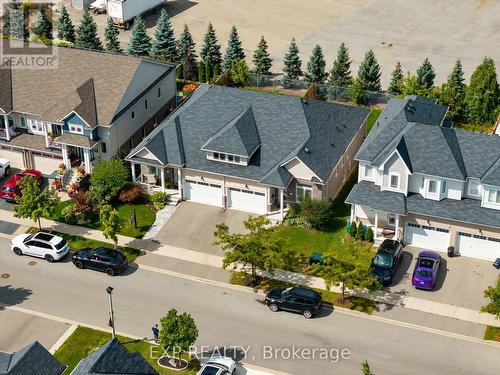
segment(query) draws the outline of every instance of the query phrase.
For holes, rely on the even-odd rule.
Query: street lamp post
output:
[[[110,321],[109,320],[110,325],[112,328],[112,338],[115,338],[115,332],[114,315],[112,301],[112,293],[113,289],[112,287],[108,287],[107,289],[106,287],[106,292],[107,292],[109,297]]]

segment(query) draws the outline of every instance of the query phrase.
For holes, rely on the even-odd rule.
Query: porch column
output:
[[[84,161],[85,169],[86,173],[91,173],[91,169],[90,156],[90,149],[84,149]]]
[[[49,146],[48,129],[47,123],[43,122],[42,124],[44,131],[45,143],[47,148],[49,148],[50,144]]]
[[[9,127],[8,116],[6,115],[4,115],[3,118],[6,134],[6,138],[8,142],[9,141],[11,140],[11,136]]]
[[[350,221],[351,224],[354,221],[355,207],[354,205],[351,205]]]
[[[396,240],[399,240],[399,216],[397,213],[395,216],[395,232]]]
[[[282,221],[284,217],[283,206],[284,208],[284,191],[283,189],[279,189],[280,195],[280,217]]]
[[[135,163],[131,163],[131,168],[132,182],[135,183],[136,179],[135,165],[136,165]]]
[[[70,161],[69,161],[67,145],[63,144],[62,147],[62,151],[63,163],[69,171],[70,168],[71,169]]]
[[[160,171],[161,187],[163,192],[165,192],[165,172],[164,168],[161,168]]]
[[[181,172],[181,168],[179,168],[177,169],[178,177],[178,185],[179,197],[182,201],[183,196],[182,195],[182,181]]]
[[[377,238],[378,226],[378,213],[379,212],[375,211],[375,215],[374,232],[374,238]]]

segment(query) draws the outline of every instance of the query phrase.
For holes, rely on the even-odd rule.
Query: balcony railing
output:
[[[1,128],[3,129],[0,129],[0,139],[8,139],[7,134],[7,132],[5,128]],[[8,131],[9,131],[10,137],[11,139],[15,134],[15,127],[10,127]]]

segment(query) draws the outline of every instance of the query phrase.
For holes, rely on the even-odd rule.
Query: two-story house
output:
[[[144,181],[143,175],[157,176],[151,180],[163,190],[171,190],[175,198],[260,214],[275,215],[282,218],[285,204],[298,202],[305,197],[324,199],[334,199],[349,176],[355,169],[354,157],[364,139],[369,109],[302,99],[294,97],[227,87],[202,85],[140,144],[126,158],[132,165],[132,172],[135,179]]]
[[[351,205],[351,219],[372,226],[378,239],[395,237],[413,246],[444,251],[450,246],[454,246],[457,253],[466,256],[487,259],[500,258],[500,137],[454,129],[445,119],[447,108],[431,100],[413,96],[405,99],[391,99],[356,156],[359,163],[358,181],[345,201]]]
[[[8,66],[0,66],[0,156],[9,159],[13,168],[37,168],[47,175],[56,170],[59,164],[63,163],[69,168],[82,164],[89,173],[96,161],[109,159],[118,154],[125,155],[143,139],[175,106],[176,85],[175,78],[175,66],[144,59],[129,56],[69,48],[59,48],[57,69],[12,69]]]

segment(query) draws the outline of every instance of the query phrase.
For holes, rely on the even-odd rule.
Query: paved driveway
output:
[[[249,213],[229,209],[221,214],[221,208],[207,205],[190,202],[182,202],[154,239],[166,245],[215,254],[223,255],[223,251],[217,246],[213,246],[215,225],[218,223],[223,222],[227,224],[231,231],[243,232],[245,229],[242,222],[248,218]]]
[[[499,273],[492,265],[492,262],[466,257],[458,257],[448,258],[445,253],[440,253],[443,257],[437,282],[433,291],[416,290],[411,284],[411,277],[415,264],[417,255],[422,249],[410,247],[404,247],[403,260],[399,266],[394,278],[393,286],[387,288],[392,292],[397,292],[415,297],[472,309],[477,310],[487,301],[483,296],[483,291],[488,286],[496,284]]]

